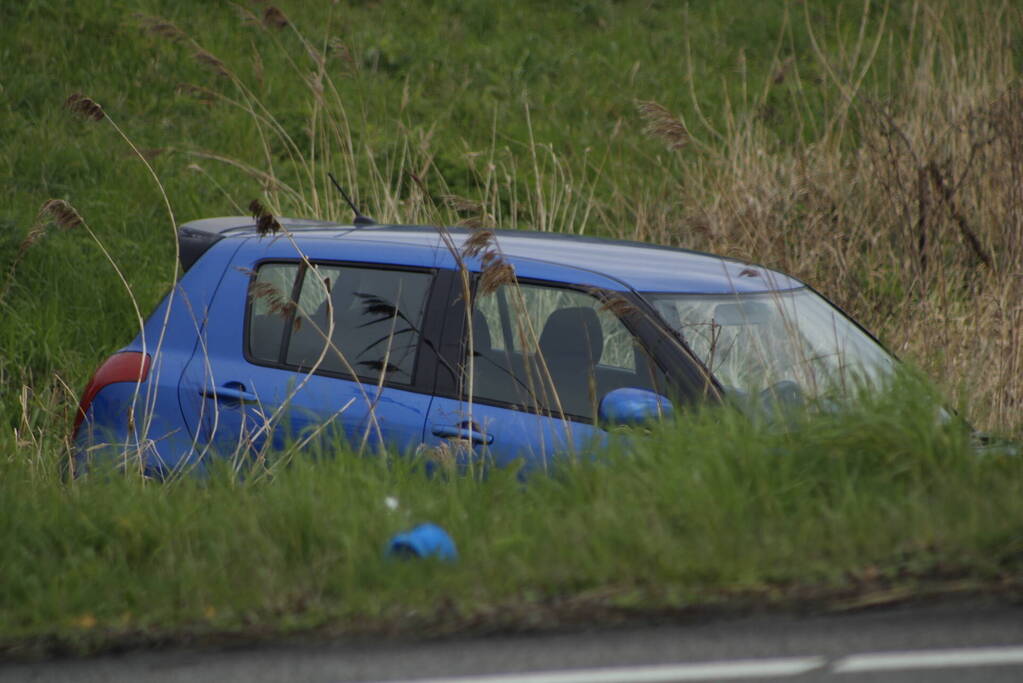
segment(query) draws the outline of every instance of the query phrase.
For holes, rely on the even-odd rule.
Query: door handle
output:
[[[474,423],[468,422],[464,422],[459,425],[433,425],[431,430],[433,435],[443,438],[456,438],[466,440],[476,444],[490,445],[494,439],[493,434],[488,433],[484,434],[480,428]]]
[[[230,382],[222,386],[211,389],[204,389],[200,392],[204,397],[219,400],[246,402],[258,402],[258,397],[252,393],[247,391],[243,384],[235,382]]]

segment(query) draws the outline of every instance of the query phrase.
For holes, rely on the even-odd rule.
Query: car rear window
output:
[[[257,272],[254,282],[256,290],[249,319],[248,338],[250,357],[258,362],[271,362],[306,371],[324,371],[378,381],[382,373],[386,382],[411,384],[427,298],[433,277],[432,273],[356,266],[319,264],[309,268],[294,264],[264,264]],[[300,278],[297,295],[293,297],[295,277]],[[279,292],[276,300],[272,295],[273,290]]]

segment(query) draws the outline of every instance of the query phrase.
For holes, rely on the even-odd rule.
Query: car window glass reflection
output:
[[[307,273],[299,298],[299,313],[301,319],[292,335],[287,354],[287,364],[309,369],[319,362],[318,369],[357,375],[374,381],[384,372],[386,381],[407,384],[411,383],[426,301],[432,276],[428,273],[348,267],[334,268],[322,267]],[[332,315],[333,329],[327,342]]]
[[[348,374],[376,382],[383,373],[387,382],[411,384],[423,317],[432,276],[428,273],[353,267],[319,266],[306,269],[297,301],[286,310],[268,297],[254,299],[249,332],[250,353],[254,360],[277,361],[282,337],[286,343],[285,364],[307,370],[311,369]],[[297,265],[267,264],[260,268],[255,281],[269,283],[282,292],[289,292]],[[289,318],[293,323],[285,330]]]
[[[286,308],[299,269],[297,264],[266,264],[259,269],[250,287],[251,306],[247,339],[249,354],[254,360],[274,363],[278,362],[284,338],[284,334],[289,312]]]
[[[601,398],[612,389],[634,387],[664,392],[664,382],[658,369],[623,323],[595,297],[575,290],[524,284],[502,286],[494,292],[478,298],[473,316],[472,385],[474,398],[510,404],[526,409],[587,418],[594,418]]]

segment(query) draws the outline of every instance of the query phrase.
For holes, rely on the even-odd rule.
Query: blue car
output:
[[[84,390],[73,435],[78,466],[111,454],[155,477],[204,466],[213,457],[249,459],[342,436],[353,449],[468,457],[501,466],[520,458],[527,468],[542,468],[561,454],[584,452],[605,438],[609,424],[637,424],[699,401],[807,401],[886,374],[895,362],[873,337],[808,286],[784,274],[723,257],[646,244],[549,233],[365,224],[348,225],[262,216],[204,219],[179,227],[181,277],[132,342],[104,362]]]

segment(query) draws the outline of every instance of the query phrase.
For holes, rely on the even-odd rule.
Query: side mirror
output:
[[[603,424],[636,425],[673,415],[673,406],[669,399],[662,395],[646,389],[627,387],[613,390],[609,392],[601,399],[598,411],[598,417]]]

